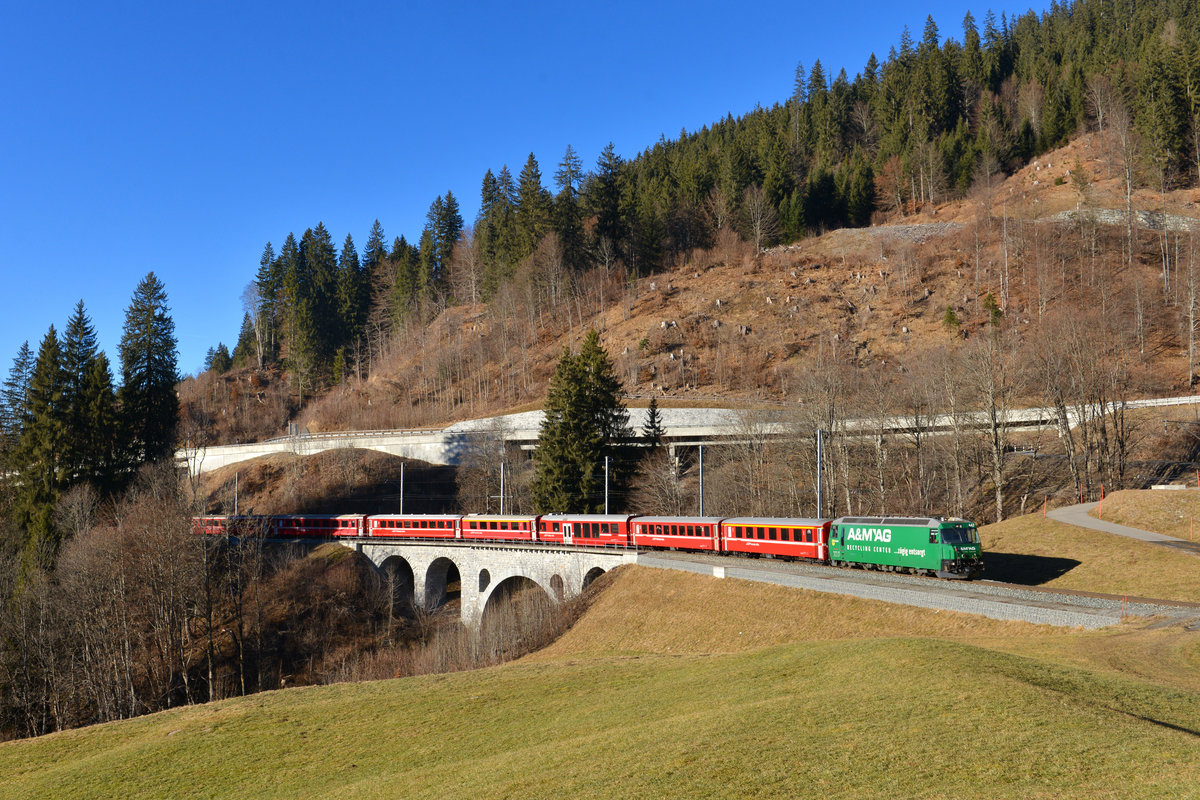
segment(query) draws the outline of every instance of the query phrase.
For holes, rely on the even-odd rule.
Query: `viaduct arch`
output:
[[[499,588],[525,580],[535,584],[554,602],[576,596],[600,575],[624,563],[636,563],[637,556],[634,551],[589,550],[582,548],[511,544],[474,545],[440,542],[419,543],[358,541],[353,546],[370,559],[391,582],[397,598],[410,599],[415,607],[433,609],[449,600],[450,587],[458,581],[462,622],[473,630],[479,630],[485,607]]]

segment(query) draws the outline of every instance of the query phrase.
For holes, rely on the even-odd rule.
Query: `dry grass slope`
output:
[[[1156,677],[1131,676],[1096,654],[1136,640],[1143,657],[1151,644],[1188,636],[1194,666],[1196,634],[1128,627],[1104,634],[1069,634],[968,618],[922,619],[877,603],[854,602],[694,576],[631,569],[614,576],[604,596],[571,634],[536,659],[471,673],[277,692],[0,746],[0,794],[11,800],[48,797],[439,798],[484,797],[931,797],[1030,798],[1189,797],[1200,783],[1200,692]],[[782,605],[787,624],[758,623],[747,611],[766,602]],[[639,620],[644,626],[626,634],[611,630]]]
[[[1030,583],[1052,588],[1200,602],[1200,557],[1148,543],[1044,519],[1039,512],[980,528],[980,532],[987,560],[987,577],[1008,582]]]
[[[1118,491],[1106,496],[1101,507],[1093,510],[1092,515],[1110,522],[1127,525],[1186,540],[1200,533],[1195,528],[1194,522],[1200,517],[1200,489],[1180,490],[1128,490]]]

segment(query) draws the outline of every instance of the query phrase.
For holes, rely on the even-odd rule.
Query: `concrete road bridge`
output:
[[[483,544],[472,542],[415,542],[362,539],[352,544],[392,580],[399,597],[411,597],[414,607],[433,610],[446,602],[450,585],[457,581],[460,586],[461,617],[464,624],[477,631],[490,601],[505,594],[505,589],[527,587],[531,583],[541,588],[554,603],[576,596],[598,576],[622,564],[637,562],[635,550],[583,548],[563,546],[504,544]]]
[[[497,438],[530,450],[536,447],[544,413],[533,411],[459,422],[443,428],[315,433],[303,433],[254,443],[181,449],[176,452],[177,461],[195,475],[271,454],[309,455],[333,449],[350,448],[370,449],[440,465],[458,465],[471,453]],[[677,448],[737,443],[755,439],[791,439],[813,436],[803,432],[798,406],[745,411],[722,408],[659,408],[665,443],[673,454]],[[918,418],[900,415],[883,418],[861,418],[846,420],[841,431],[850,435],[873,435],[882,429],[886,435],[906,435],[918,430],[933,434],[959,429],[980,429],[990,424],[985,412],[970,412],[953,417],[944,414]],[[1054,428],[1056,421],[1054,408],[1009,409],[1002,414],[1001,424],[1012,429]],[[1126,409],[1166,406],[1200,404],[1200,396],[1128,401]],[[636,433],[642,429],[648,410],[636,407],[630,410],[630,428]],[[1068,414],[1071,426],[1076,423],[1073,409]]]

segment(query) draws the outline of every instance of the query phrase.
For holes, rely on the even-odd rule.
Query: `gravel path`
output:
[[[1076,526],[1156,544],[1200,556],[1200,543],[1186,541],[1173,537],[1137,528],[1105,521],[1090,516],[1089,512],[1099,504],[1094,502],[1069,506],[1048,511],[1047,517],[1057,521]]]
[[[1016,620],[1048,625],[1094,629],[1119,623],[1126,616],[1190,619],[1200,627],[1200,605],[1050,591],[982,581],[965,582],[940,580],[888,573],[878,573],[764,559],[746,559],[671,552],[640,553],[637,563],[645,566],[684,570],[702,574],[723,576],[859,597],[919,607],[975,614],[999,620]]]

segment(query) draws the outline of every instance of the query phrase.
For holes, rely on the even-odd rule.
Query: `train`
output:
[[[215,536],[263,535],[270,538],[385,539],[494,543],[515,542],[565,546],[686,551],[804,561],[833,566],[929,575],[950,579],[978,579],[985,566],[976,524],[961,518],[890,516],[846,516],[834,519],[751,517],[682,517],[600,514],[547,514],[537,515],[439,514],[313,515],[195,517],[194,533]]]

